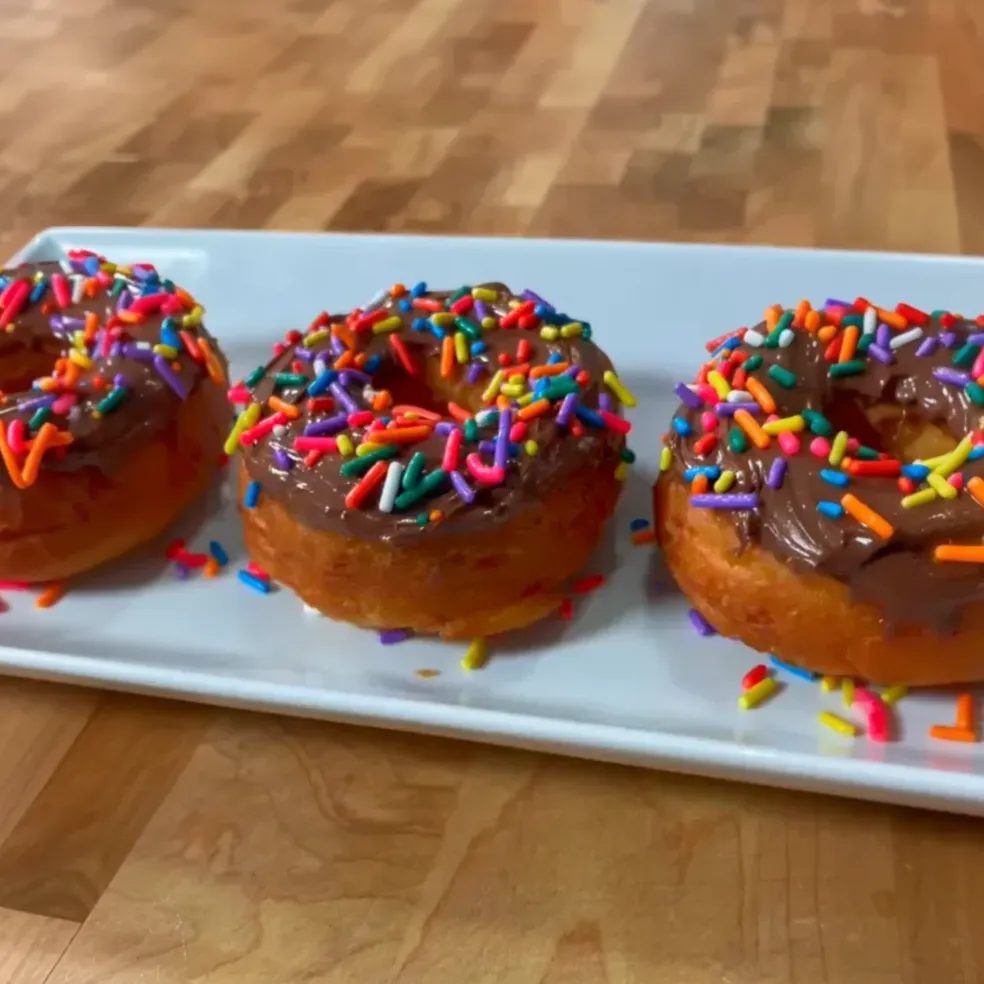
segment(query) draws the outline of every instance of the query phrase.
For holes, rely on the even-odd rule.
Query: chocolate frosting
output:
[[[205,361],[210,358],[216,382],[223,382],[224,361],[213,339],[200,324],[202,311],[189,296],[144,263],[120,268],[87,251],[72,251],[67,261],[24,265],[0,271],[0,365],[4,366],[4,396],[0,412],[0,425],[10,441],[22,426],[25,440],[35,437],[46,421],[71,436],[71,442],[47,451],[41,461],[41,469],[70,470],[93,465],[109,475],[134,449],[161,433],[173,418],[179,404],[210,375]],[[64,369],[73,359],[78,367],[73,381],[67,381]],[[9,471],[0,467],[0,482],[9,487],[13,484]]]
[[[845,583],[856,601],[873,604],[882,612],[887,631],[904,624],[929,627],[943,634],[956,630],[963,606],[984,599],[984,575],[978,565],[935,561],[932,549],[946,543],[980,544],[984,533],[984,509],[967,490],[966,481],[984,473],[984,461],[976,450],[960,470],[964,484],[956,496],[905,508],[898,477],[849,476],[849,485],[841,488],[829,482],[829,472],[848,473],[810,451],[811,427],[796,435],[803,445],[796,455],[785,455],[775,436],[764,450],[749,441],[747,451],[736,452],[727,441],[734,419],[716,407],[682,405],[677,414],[693,431],[685,437],[675,429],[667,441],[672,451],[671,476],[684,482],[687,469],[715,466],[735,472],[735,482],[728,492],[758,495],[756,508],[720,511],[734,526],[742,546],[757,543],[797,570],[828,575]],[[894,326],[878,325],[877,334],[861,335],[858,374],[835,377],[824,354],[831,343],[802,328],[795,328],[788,347],[740,344],[738,351],[763,361],[750,375],[759,381],[773,397],[779,419],[801,414],[804,408],[825,414],[836,428],[853,426],[854,436],[866,447],[879,441],[871,422],[872,408],[885,404],[899,408],[895,428],[932,422],[950,430],[955,443],[969,434],[978,442],[984,407],[984,391],[974,390],[971,368],[984,346],[984,329],[971,321],[938,312]],[[845,493],[852,494],[895,528],[889,540],[881,538],[848,514],[834,519],[818,510],[818,502],[838,504]],[[702,414],[715,412],[719,442],[711,453],[700,455],[694,447],[704,434]],[[796,384],[787,389],[768,374],[773,365],[795,374]],[[768,477],[780,457],[789,465],[780,487],[770,487]],[[753,417],[764,424],[766,413],[756,406]],[[882,452],[893,451],[890,434]],[[769,335],[762,323],[754,331]],[[917,491],[929,487],[917,480]]]
[[[614,466],[625,438],[598,418],[599,407],[620,421],[620,403],[602,379],[612,364],[590,338],[590,326],[556,310],[532,292],[516,295],[500,283],[491,283],[456,292],[427,290],[420,284],[410,292],[387,292],[361,311],[319,319],[311,328],[321,340],[305,344],[299,333],[264,367],[248,378],[248,398],[263,406],[264,418],[273,412],[267,403],[272,396],[301,411],[295,420],[285,420],[275,431],[241,448],[248,475],[307,527],[364,538],[403,543],[479,529],[508,521],[523,509],[540,506],[551,490],[564,485],[579,470]],[[385,512],[379,508],[379,488],[361,507],[349,508],[344,500],[360,479],[343,473],[355,456],[326,452],[312,467],[304,463],[305,452],[295,449],[295,441],[307,433],[346,435],[356,446],[368,440],[366,423],[351,426],[351,415],[372,408],[375,395],[384,389],[392,394],[394,405],[417,405],[442,416],[434,431],[421,441],[402,447],[395,459],[405,465],[418,453],[424,454],[424,476],[441,469],[450,430],[464,428],[462,413],[454,420],[447,412],[449,398],[477,415],[478,435],[464,433],[456,476],[411,507]],[[466,456],[478,451],[484,465],[492,465],[498,425],[493,396],[482,399],[504,360],[516,367],[519,345],[524,364],[544,367],[550,359],[567,365],[560,387],[576,394],[576,411],[567,423],[557,422],[563,400],[552,395],[548,412],[526,421],[526,434],[513,443],[502,483],[482,485],[465,469]],[[463,322],[471,351],[464,365],[455,360],[450,380],[439,375],[443,336],[458,333]],[[434,308],[443,322],[453,301],[472,291],[483,293],[457,323],[433,324]],[[349,332],[363,368],[331,369],[347,346],[340,340]],[[321,396],[332,398],[330,408],[312,410],[309,389],[317,378],[332,380]],[[403,344],[417,373],[408,374],[391,338]],[[508,404],[514,425],[524,402],[512,395]],[[366,322],[372,319],[399,327],[376,334]],[[371,415],[389,422],[393,411],[381,410]],[[508,316],[520,304],[527,317]],[[470,502],[461,496],[461,482],[474,499]],[[437,511],[440,522],[425,519]]]

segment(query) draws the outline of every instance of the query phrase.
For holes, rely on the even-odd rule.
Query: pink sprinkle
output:
[[[857,451],[860,446],[860,441],[856,438],[852,437],[848,439],[846,446],[847,451],[852,453]]]
[[[29,590],[36,586],[28,582],[20,581],[0,581],[0,589],[5,591],[12,590],[16,591],[23,590]]]
[[[58,397],[53,403],[51,407],[53,413],[57,415],[66,415],[72,407],[78,402],[77,396],[73,393],[65,393]]]
[[[721,400],[716,390],[709,384],[702,383],[696,385],[695,389],[697,393],[704,401],[708,406],[716,406]]]
[[[510,441],[516,443],[523,441],[527,434],[527,425],[522,421],[517,421],[512,426],[510,430],[509,437]]]
[[[769,423],[774,422],[779,420],[781,418],[775,413],[770,413],[766,418],[766,422]]]
[[[349,414],[347,421],[348,426],[353,428],[366,426],[370,424],[375,420],[375,416],[373,412],[368,410],[364,410]]]
[[[779,445],[784,454],[792,456],[796,454],[800,451],[801,445],[799,437],[794,432],[781,432],[777,437]]]
[[[830,442],[824,438],[819,436],[811,440],[809,448],[812,454],[817,457],[823,459],[828,459],[830,452]]]
[[[269,580],[269,574],[261,567],[253,561],[250,561],[247,565],[247,572],[254,576],[263,580]]]
[[[333,437],[310,437],[298,436],[294,442],[293,449],[299,452],[318,452],[320,453],[337,451],[337,440]]]
[[[976,379],[984,373],[984,350],[982,350],[976,358],[971,370],[971,374],[972,378]]]
[[[964,479],[962,473],[958,472],[955,472],[948,477],[947,482],[954,488],[958,490],[962,489],[964,484]]]
[[[715,414],[709,411],[704,411],[701,416],[701,423],[702,427],[705,432],[715,432],[717,425],[717,418]]]

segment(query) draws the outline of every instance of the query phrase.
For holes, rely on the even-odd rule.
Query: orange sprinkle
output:
[[[138,312],[132,312],[127,310],[118,312],[116,317],[125,324],[136,325],[142,324],[145,320],[145,315]]]
[[[793,326],[799,328],[805,327],[805,321],[807,316],[812,310],[810,302],[804,299],[799,302],[795,311],[793,322]]]
[[[392,413],[397,416],[405,416],[430,421],[436,423],[442,419],[442,415],[431,410],[413,405],[403,404],[392,406]]]
[[[565,362],[538,366],[532,368],[529,373],[529,379],[538,379],[544,377],[550,377],[559,375],[566,371],[569,367],[569,363]]]
[[[957,728],[969,731],[973,731],[974,727],[974,699],[972,694],[968,693],[964,693],[959,695],[957,699],[956,722]]]
[[[387,390],[381,390],[375,394],[372,401],[373,409],[380,412],[384,411],[390,408],[392,404],[392,394]]]
[[[204,574],[208,577],[213,577],[217,575],[220,568],[217,560],[213,557],[209,557],[204,567]]]
[[[978,504],[984,506],[984,479],[978,476],[974,476],[967,482],[966,487],[968,491]]]
[[[804,321],[804,327],[811,333],[816,333],[821,326],[821,318],[820,313],[814,310],[810,310],[806,315]]]
[[[9,476],[19,490],[26,488],[16,457],[9,444],[6,431],[6,426],[0,420],[0,454],[7,469]]]
[[[332,326],[332,334],[343,342],[348,349],[353,350],[357,348],[357,344],[355,338],[349,328],[339,322]]]
[[[521,364],[515,365],[504,369],[504,376],[508,379],[514,376],[524,376],[531,372],[531,367],[529,363],[525,363]]]
[[[89,343],[94,339],[98,331],[99,323],[98,316],[93,312],[87,312],[85,316],[84,337],[85,341]]]
[[[782,306],[775,304],[767,308],[764,313],[765,326],[769,333],[775,328],[778,321],[783,312]]]
[[[436,523],[443,519],[443,514],[441,510],[434,509],[427,515],[431,523]]]
[[[287,403],[276,396],[270,396],[267,401],[267,405],[271,410],[285,414],[290,419],[298,419],[301,415],[300,409],[296,406]]]
[[[891,538],[894,533],[894,528],[881,516],[849,492],[842,497],[841,504],[847,513],[864,526],[882,538],[887,540]]]
[[[776,410],[776,404],[771,394],[765,386],[757,379],[753,377],[747,377],[745,383],[745,387],[766,414],[774,413]]]
[[[954,544],[938,545],[934,551],[934,559],[938,561],[973,563],[984,563],[984,546],[967,546]]]
[[[548,399],[545,398],[536,400],[519,410],[517,414],[517,418],[524,421],[538,417],[544,414],[549,410],[551,405]]]
[[[412,426],[372,432],[371,439],[373,445],[399,445],[415,443],[428,437],[432,432],[432,427],[425,425]]]
[[[472,419],[473,415],[471,412],[464,408],[453,402],[449,401],[448,406],[449,415],[455,419],[463,422]]]
[[[860,335],[860,330],[857,326],[852,324],[845,328],[838,360],[839,363],[844,363],[850,361],[854,356]]]
[[[355,365],[359,368],[362,368],[368,360],[368,353],[364,350],[356,353],[354,361],[355,361]]]
[[[333,369],[340,370],[351,367],[354,361],[354,355],[351,350],[347,350],[338,357],[333,364]]]
[[[496,398],[495,405],[500,410],[510,409],[510,400],[505,394],[499,394]]]
[[[25,461],[22,476],[25,487],[33,485],[37,478],[42,458],[49,447],[53,438],[57,432],[56,426],[50,422],[43,424],[39,432],[32,442],[32,446]]]
[[[407,288],[401,283],[396,283],[391,288],[389,292],[391,297],[396,298],[404,296],[407,292]]]
[[[49,608],[54,606],[63,596],[67,588],[66,581],[52,583],[35,599],[35,607],[40,608]]]
[[[929,732],[930,737],[943,740],[972,743],[977,741],[977,735],[971,730],[941,725],[935,725],[930,727]]]
[[[441,347],[440,370],[441,377],[445,379],[450,379],[452,375],[455,355],[454,346],[454,341],[452,335],[445,335],[442,341]]]
[[[908,325],[907,319],[902,315],[895,312],[879,308],[876,309],[879,320],[884,322],[897,330],[904,330]]]
[[[645,545],[654,543],[656,540],[656,534],[654,530],[650,529],[644,529],[636,532],[632,534],[631,538],[633,545]]]
[[[692,481],[691,486],[691,492],[698,495],[706,492],[709,485],[709,481],[708,476],[702,472],[696,475]]]
[[[826,343],[832,341],[839,331],[838,325],[829,324],[821,328],[817,332],[817,336],[820,341]]]
[[[771,442],[769,435],[764,432],[761,427],[746,410],[740,409],[734,413],[734,420],[738,425],[759,449],[764,449],[769,447]]]
[[[175,287],[175,295],[180,299],[182,303],[186,308],[191,309],[198,305],[197,303],[191,294],[181,287]]]
[[[222,365],[216,354],[211,348],[208,341],[205,337],[200,337],[198,341],[200,348],[204,354],[207,370],[212,381],[218,385],[225,386],[228,384]]]

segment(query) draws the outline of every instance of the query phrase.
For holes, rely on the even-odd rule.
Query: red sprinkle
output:
[[[707,433],[694,442],[693,448],[696,454],[702,457],[712,452],[718,443],[718,437],[712,433]]]
[[[896,307],[896,312],[906,318],[907,321],[918,326],[923,327],[930,322],[930,316],[926,313],[907,304],[903,303],[899,303]]]
[[[585,594],[590,593],[596,590],[604,584],[606,579],[604,575],[596,574],[598,575],[588,575],[577,580],[572,584],[571,589],[574,594]]]
[[[247,565],[247,571],[252,575],[263,580],[269,580],[269,574],[254,561],[250,561]]]
[[[747,690],[764,680],[768,674],[768,668],[763,664],[758,664],[748,671],[742,679],[741,684],[742,688]]]
[[[573,606],[573,601],[569,598],[565,598],[561,603],[559,610],[559,617],[565,620],[569,620],[573,618],[574,611]]]
[[[886,459],[874,461],[856,459],[851,461],[847,470],[850,475],[855,476],[880,477],[898,477],[901,473],[901,461],[890,459]]]
[[[904,495],[912,494],[917,489],[914,481],[907,477],[903,476],[898,479],[898,487],[900,491]]]

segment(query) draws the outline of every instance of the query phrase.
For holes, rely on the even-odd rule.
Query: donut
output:
[[[0,521],[0,579],[33,583],[64,580],[126,553],[158,535],[202,491],[218,468],[229,417],[223,356],[201,323],[203,311],[193,298],[145,264],[117,266],[88,251],[72,251],[65,261],[21,265],[0,271]]]
[[[762,323],[715,340],[694,383],[676,385],[679,406],[662,449],[661,474],[653,492],[657,535],[667,567],[693,606],[718,632],[808,671],[861,678],[877,683],[927,686],[984,680],[984,317],[972,321],[944,310],[926,312],[904,303],[887,310],[858,297],[855,301],[832,299],[816,310],[805,300],[793,309],[769,307]]]
[[[232,394],[242,409],[226,447],[241,450],[238,470],[245,541],[254,563],[320,613],[366,628],[407,631],[453,639],[477,638],[523,627],[559,609],[566,581],[585,565],[614,509],[627,465],[622,404],[632,399],[591,337],[591,325],[566,316],[530,290],[518,296],[499,282],[435,292],[420,282],[410,290],[398,284],[347,316],[319,316],[304,334],[293,330],[274,350],[273,359],[250,374]]]

